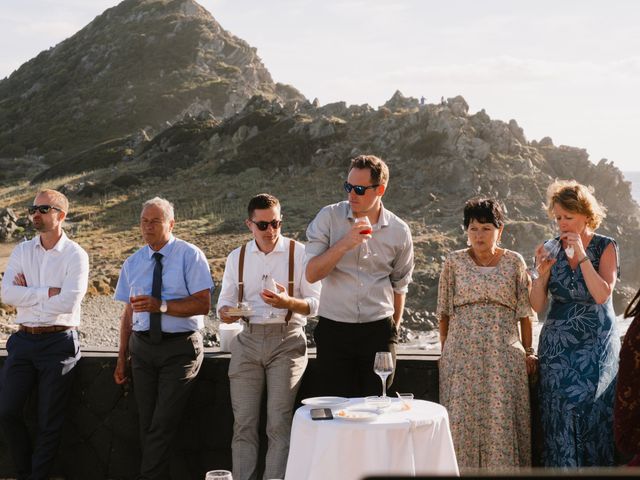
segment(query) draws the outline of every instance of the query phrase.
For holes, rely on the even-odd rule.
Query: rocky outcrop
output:
[[[0,83],[0,156],[21,156],[27,151],[45,154],[49,165],[116,138],[126,137],[142,130],[161,130],[187,116],[210,115],[217,118],[233,115],[242,109],[248,99],[257,93],[283,101],[304,101],[304,97],[293,87],[276,84],[258,56],[255,48],[223,29],[207,11],[193,0],[126,0],[96,18],[79,32],[27,62]]]

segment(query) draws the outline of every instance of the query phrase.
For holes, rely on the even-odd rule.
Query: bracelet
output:
[[[590,259],[586,254],[577,264],[577,266],[579,266],[583,263],[587,261],[590,261]]]
[[[526,355],[535,355],[535,349],[532,347],[526,347],[525,350]]]

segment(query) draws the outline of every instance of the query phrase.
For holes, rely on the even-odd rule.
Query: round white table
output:
[[[347,420],[335,415],[341,410],[348,411],[366,407],[363,398],[354,398],[346,405],[333,408],[334,420],[310,420],[310,406],[302,406],[295,413],[292,427],[290,447],[285,480],[359,480],[366,476],[381,475],[459,475],[446,409],[438,404],[421,400],[412,400],[409,409],[404,408],[398,399],[394,399],[390,408],[367,422]]]

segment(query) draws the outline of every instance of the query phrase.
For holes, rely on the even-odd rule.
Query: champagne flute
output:
[[[277,287],[273,278],[270,274],[267,273],[262,276],[262,286],[263,290],[268,290],[275,293],[277,292]],[[277,317],[273,310],[273,306],[270,306],[269,312],[266,318],[272,319]]]
[[[206,475],[205,480],[233,480],[231,472],[226,470],[213,470],[215,471],[210,471],[206,473]]]
[[[364,215],[363,217],[359,217],[355,219],[355,224],[362,227],[359,233],[363,235],[371,235],[373,232],[372,226],[368,217]],[[371,256],[376,256],[376,254],[371,251],[368,244],[368,240],[364,240],[364,252],[362,256],[363,259],[367,259]]]
[[[550,259],[556,258],[562,247],[561,243],[555,239],[550,239],[543,244],[542,261]],[[534,261],[534,267],[530,270],[530,274],[533,280],[539,278],[540,274],[537,267]]]
[[[386,382],[388,377],[393,373],[394,367],[393,360],[391,352],[376,352],[375,356],[374,365],[374,372],[381,378],[382,384],[382,397],[385,398],[387,397],[386,392]]]

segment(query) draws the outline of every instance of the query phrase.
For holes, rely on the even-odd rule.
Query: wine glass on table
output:
[[[373,231],[371,223],[367,216],[362,216],[364,217],[359,217],[355,219],[355,224],[361,227],[360,234],[363,235],[372,235]],[[376,254],[371,251],[368,244],[368,240],[365,240],[364,245],[364,251],[362,257],[363,259],[367,259],[371,256],[376,256]]]
[[[560,251],[562,247],[561,242],[555,239],[550,239],[543,244],[542,261],[551,259],[556,258]],[[540,276],[538,269],[538,267],[535,263],[535,256],[534,258],[534,267],[530,271],[531,278],[535,280]]]
[[[386,382],[388,377],[393,373],[394,367],[393,360],[391,352],[376,352],[375,356],[374,365],[374,372],[381,378],[382,384],[382,398],[386,398]]]
[[[206,473],[206,475],[205,480],[233,480],[231,472],[226,470],[217,470],[213,471],[210,471]]]
[[[262,286],[263,290],[267,290],[271,292],[277,293],[277,287],[275,281],[271,275],[267,273],[262,276]],[[273,306],[270,306],[269,312],[266,316],[266,318],[272,319],[277,317],[273,310]]]

